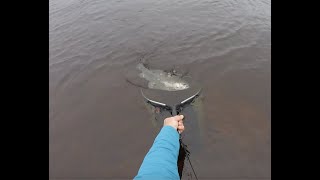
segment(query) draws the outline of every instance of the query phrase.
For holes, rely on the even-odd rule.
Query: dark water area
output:
[[[162,1],[148,0],[111,0],[107,1],[97,0],[49,0],[49,162],[49,179],[132,179],[136,174],[145,155],[151,146],[158,130],[153,121],[153,117],[143,100],[139,88],[127,82],[127,78],[136,80],[138,75],[133,73],[140,59],[146,59],[152,69],[169,69],[173,67],[188,73],[192,81],[202,88],[202,94],[194,108],[186,108],[185,139],[190,148],[190,159],[199,179],[271,179],[271,0],[252,0],[248,1],[230,0],[217,1],[213,0],[166,0]],[[158,93],[158,91],[146,90],[151,95],[164,101],[182,99],[188,95],[181,92],[170,92]],[[191,172],[187,161],[184,168],[187,174]],[[185,175],[181,179],[194,179],[194,177]],[[192,87],[189,94],[194,91]]]

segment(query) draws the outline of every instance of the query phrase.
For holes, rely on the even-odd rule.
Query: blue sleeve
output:
[[[179,150],[180,146],[179,141],[179,135],[177,131],[173,127],[169,126],[164,126],[156,138],[151,148],[145,157],[139,170],[137,175],[134,179],[138,180],[147,179],[173,179],[177,180],[180,179],[178,172],[177,163]]]

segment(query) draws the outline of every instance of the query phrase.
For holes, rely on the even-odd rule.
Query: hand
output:
[[[183,124],[183,120],[184,116],[182,115],[175,115],[177,116],[166,118],[164,121],[164,126],[171,126],[177,130],[178,130],[179,134],[181,134],[184,130],[185,129]]]

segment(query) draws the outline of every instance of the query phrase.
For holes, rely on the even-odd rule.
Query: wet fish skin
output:
[[[142,72],[138,75],[142,78],[143,78],[150,82],[148,82],[148,87],[152,89],[156,89],[170,91],[176,91],[188,89],[190,87],[188,83],[179,76],[166,72],[162,70],[153,70],[146,68],[144,64],[140,62],[137,66],[137,68]]]

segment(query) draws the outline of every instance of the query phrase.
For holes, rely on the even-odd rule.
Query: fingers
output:
[[[177,118],[178,122],[178,127],[177,128],[180,135],[185,129],[184,125],[183,124],[183,120],[184,116],[183,115],[174,116]]]
[[[177,115],[173,117],[175,120],[179,122],[183,120],[184,116],[182,115]]]
[[[182,115],[177,115],[175,116],[166,118],[164,121],[164,126],[166,125],[170,125],[176,129],[177,129],[179,133],[182,133],[184,130],[185,129],[183,124],[183,120],[184,116]]]
[[[184,125],[179,126],[181,125],[179,125],[178,128],[177,128],[179,133],[181,134],[185,129]]]
[[[178,130],[184,131],[185,129],[184,125],[180,126],[178,126]]]

